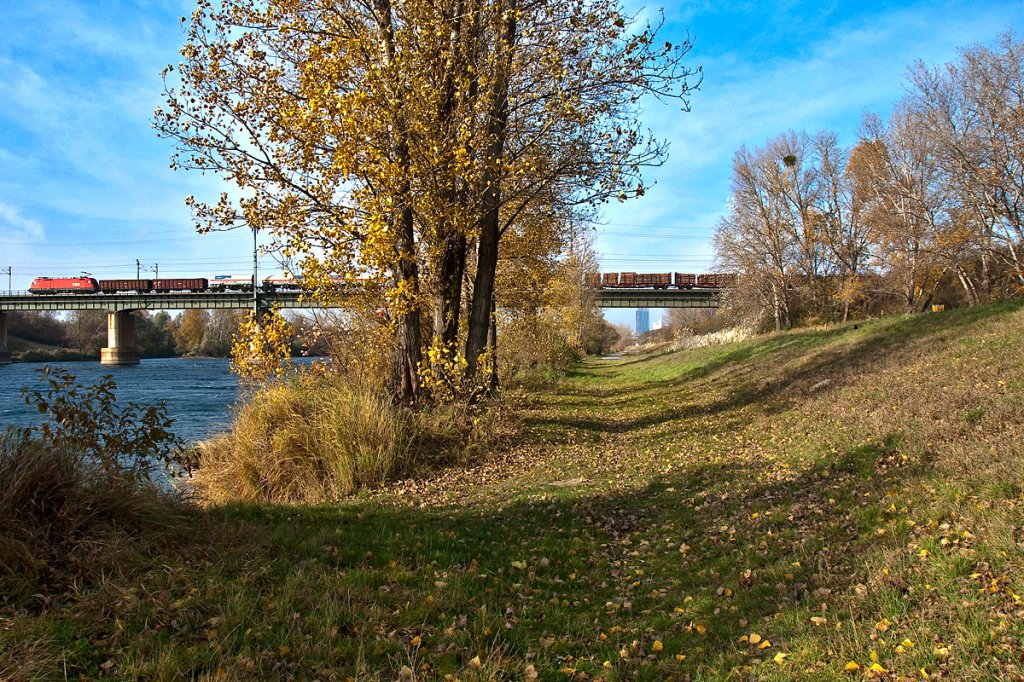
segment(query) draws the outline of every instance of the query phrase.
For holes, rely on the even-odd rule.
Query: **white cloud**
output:
[[[36,220],[22,216],[17,208],[8,204],[0,202],[0,232],[3,236],[0,241],[11,242],[34,240],[42,240],[46,234],[43,225]]]

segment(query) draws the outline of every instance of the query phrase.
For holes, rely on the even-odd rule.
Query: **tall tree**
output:
[[[217,6],[201,0],[188,26],[182,64],[168,72],[167,109],[155,115],[160,134],[177,141],[176,167],[215,171],[242,191],[213,201],[189,200],[203,230],[242,226],[273,231],[286,253],[300,260],[307,280],[327,295],[338,278],[360,279],[366,291],[381,293],[376,305],[393,329],[392,387],[399,400],[414,401],[419,393],[422,315],[433,314],[431,345],[453,353],[460,329],[465,329],[465,361],[471,374],[485,348],[495,306],[495,287],[502,236],[532,213],[642,193],[641,168],[662,161],[666,147],[642,134],[636,103],[645,95],[685,102],[695,74],[681,63],[691,44],[657,43],[658,26],[634,27],[613,0],[562,3],[551,0],[224,0]],[[463,289],[469,289],[468,321],[461,325]]]
[[[937,237],[948,219],[948,196],[945,192],[935,160],[935,149],[929,140],[918,134],[921,124],[916,112],[901,104],[896,107],[886,125],[876,116],[866,116],[863,126],[863,139],[869,142],[859,160],[867,165],[862,174],[870,180],[875,209],[870,215],[874,232],[878,239],[878,252],[882,258],[907,311],[917,311],[929,304],[944,266],[938,262],[935,256],[938,245]]]
[[[909,103],[920,115],[924,125],[921,134],[930,136],[937,148],[937,160],[962,208],[961,230],[973,230],[974,235],[963,235],[981,249],[981,272],[977,298],[987,297],[991,290],[991,259],[998,259],[1006,265],[1019,285],[1024,285],[1024,159],[1024,44],[1006,33],[994,48],[979,46],[963,50],[958,60],[943,67],[930,67],[919,61],[911,70]],[[972,283],[964,281],[965,273],[958,273],[970,296]]]

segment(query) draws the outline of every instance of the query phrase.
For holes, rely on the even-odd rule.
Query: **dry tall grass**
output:
[[[315,373],[303,373],[288,382],[267,387],[239,409],[231,432],[203,443],[199,468],[192,482],[201,496],[212,501],[241,500],[298,503],[331,500],[400,473],[409,465],[416,432],[413,414],[392,405],[382,393],[363,388],[354,388]]]
[[[744,341],[750,339],[754,334],[750,328],[734,327],[704,334],[695,334],[685,327],[677,336],[671,345],[672,350],[691,350]]]
[[[126,536],[172,525],[180,508],[170,492],[138,479],[113,476],[74,453],[45,445],[22,431],[10,430],[0,434],[0,596],[18,601],[40,591],[44,585],[57,584],[109,571]]]

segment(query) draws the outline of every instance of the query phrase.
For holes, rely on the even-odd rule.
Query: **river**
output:
[[[138,366],[105,366],[96,361],[62,362],[50,364],[66,368],[77,377],[78,383],[92,385],[106,374],[112,374],[117,385],[116,393],[119,405],[130,402],[151,406],[165,400],[169,415],[175,420],[172,431],[188,442],[200,440],[227,428],[231,420],[232,407],[238,398],[237,378],[229,372],[229,360],[218,358],[163,358],[159,359],[143,359]],[[32,426],[40,423],[41,418],[34,406],[27,405],[21,395],[21,387],[28,386],[42,389],[44,384],[38,380],[38,371],[45,363],[15,363],[0,366],[0,425]]]

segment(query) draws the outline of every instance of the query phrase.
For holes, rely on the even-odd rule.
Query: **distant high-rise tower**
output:
[[[636,310],[636,315],[635,334],[641,334],[650,331],[649,309],[641,308]]]

